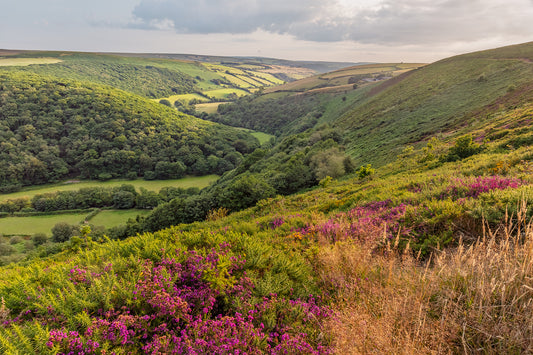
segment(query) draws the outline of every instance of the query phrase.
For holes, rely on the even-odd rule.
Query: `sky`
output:
[[[104,52],[163,53],[178,53],[235,56],[258,56],[288,59],[357,62],[431,62],[457,54],[533,41],[533,0],[82,0],[0,0],[0,49],[64,50]]]

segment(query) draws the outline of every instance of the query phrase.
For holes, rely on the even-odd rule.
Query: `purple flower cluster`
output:
[[[230,255],[230,245],[224,243],[204,253],[196,251],[177,251],[174,257],[166,257],[157,262],[146,260],[139,261],[141,276],[135,286],[130,305],[104,311],[91,317],[92,324],[83,332],[68,331],[63,328],[51,330],[47,346],[57,352],[64,354],[95,354],[118,348],[127,353],[142,351],[147,354],[203,354],[207,353],[226,354],[320,354],[329,353],[329,349],[310,333],[318,329],[321,321],[330,316],[330,311],[311,297],[307,300],[288,300],[272,295],[259,302],[253,297],[253,284],[244,271],[245,260],[241,257]],[[79,286],[91,285],[86,268],[76,267],[69,271],[72,283]],[[271,324],[265,327],[267,319]]]
[[[523,181],[516,178],[510,178],[497,175],[492,176],[479,176],[472,179],[455,179],[439,197],[441,199],[450,198],[453,200],[464,198],[477,198],[480,194],[492,191],[493,190],[503,190],[509,188],[517,188],[525,183]]]
[[[404,225],[404,218],[408,205],[403,203],[393,207],[391,200],[376,201],[353,209],[346,213],[339,213],[325,222],[299,229],[298,232],[305,235],[313,233],[328,240],[334,241],[350,239],[368,240],[375,241],[381,239],[385,233],[390,239],[399,233],[403,236],[409,236],[413,228]]]

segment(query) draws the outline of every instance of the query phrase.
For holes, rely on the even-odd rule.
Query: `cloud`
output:
[[[361,0],[356,7],[346,7],[346,0],[204,0],[142,0],[133,11],[135,21],[129,26],[146,29],[170,29],[180,33],[200,34],[221,33],[231,33],[235,34],[252,33],[259,30],[275,34],[289,34],[298,39],[319,42],[353,41],[361,43],[392,44],[402,44],[447,43],[476,41],[484,38],[533,35],[530,29],[530,20],[533,16],[533,0]]]
[[[140,4],[134,8],[133,14],[138,20],[132,25],[136,27],[157,29],[161,22],[172,23],[175,30],[181,33],[195,33],[199,34],[216,33],[251,33],[257,30],[263,30],[275,33],[289,33],[292,25],[296,23],[304,23],[311,20],[325,5],[322,0],[231,0],[224,1],[215,0],[142,0]]]

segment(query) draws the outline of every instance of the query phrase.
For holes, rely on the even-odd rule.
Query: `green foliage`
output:
[[[130,177],[132,173],[147,176],[152,172],[155,177],[168,178],[182,177],[184,173],[202,176],[209,171],[205,157],[213,155],[225,162],[216,165],[218,173],[233,168],[232,153],[247,152],[258,146],[258,142],[249,133],[195,119],[139,97],[106,87],[15,72],[0,72],[1,87],[0,112],[1,123],[0,146],[0,186],[6,187],[47,183],[74,176],[105,180],[115,177]]]
[[[44,233],[37,233],[33,235],[31,239],[35,246],[38,246],[44,244],[48,241],[48,236]]]
[[[485,148],[480,144],[473,142],[472,135],[464,135],[466,136],[459,137],[454,144],[450,149],[447,155],[443,156],[442,160],[447,161],[455,161],[460,160],[481,152]]]
[[[371,166],[371,164],[366,164],[368,165],[361,166],[357,172],[357,175],[359,179],[364,179],[365,177],[373,175],[375,172],[375,168],[374,170]]]
[[[52,233],[52,238],[51,238],[54,242],[59,243],[68,241],[71,237],[77,233],[78,229],[78,227],[69,224],[64,222],[60,222],[55,225],[54,226],[51,231]]]

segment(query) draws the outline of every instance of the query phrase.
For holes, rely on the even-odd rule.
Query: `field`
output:
[[[377,76],[377,80],[383,80],[379,76],[387,77],[396,76],[406,71],[414,69],[426,65],[418,63],[393,63],[391,64],[374,64],[360,65],[342,69],[326,74],[317,75],[279,86],[267,88],[264,93],[272,93],[280,91],[299,92],[322,88],[326,87],[331,88],[335,88],[341,86],[353,85],[355,82],[359,85],[367,83],[363,79],[374,80]],[[340,91],[345,88],[339,88]]]
[[[197,104],[196,103],[195,108],[197,111],[204,112],[210,114],[216,113],[219,105],[227,103],[228,102],[215,102],[211,103],[207,103]]]
[[[0,58],[0,66],[25,66],[37,64],[53,64],[62,62],[62,60],[55,58],[48,58],[45,57],[41,58]]]
[[[200,102],[207,102],[210,100],[205,97],[199,94],[195,93],[190,94],[174,95],[167,97],[159,99],[155,99],[155,101],[160,101],[161,99],[165,99],[169,101],[172,105],[175,101],[179,101],[185,104],[187,104],[192,100],[194,99]]]
[[[149,181],[138,179],[140,180],[112,180],[103,182],[95,181],[85,181],[69,183],[55,184],[37,186],[30,189],[8,194],[0,194],[0,201],[25,197],[32,198],[34,195],[48,193],[59,191],[72,191],[90,187],[117,187],[123,184],[133,185],[138,190],[142,187],[148,190],[157,192],[163,187],[171,186],[184,188],[197,187],[201,189],[209,185],[218,179],[218,176],[214,175],[206,175],[208,176],[196,177],[190,177],[174,180],[155,180]]]
[[[76,213],[72,214],[50,215],[22,217],[9,217],[0,219],[0,234],[9,235],[32,235],[38,233],[45,233],[49,235],[52,227],[59,222],[65,222],[73,225],[78,224],[84,220],[88,213]]]
[[[262,132],[252,132],[254,131],[250,132],[252,135],[253,136],[259,140],[260,144],[263,144],[268,142],[273,138],[276,136],[272,135]]]
[[[205,91],[204,94],[210,97],[212,97],[216,99],[227,99],[229,95],[233,93],[237,95],[238,96],[244,96],[248,94],[249,93],[245,91],[240,89],[230,88],[223,88],[225,89],[220,89],[208,91]]]
[[[104,226],[107,228],[111,228],[123,224],[130,218],[134,218],[138,215],[144,216],[148,214],[151,210],[144,210],[133,209],[129,210],[104,210],[100,212],[94,217],[90,221],[90,223],[96,226]]]

